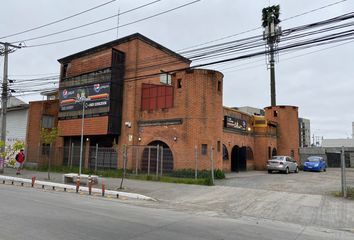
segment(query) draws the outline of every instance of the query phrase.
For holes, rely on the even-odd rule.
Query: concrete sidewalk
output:
[[[124,182],[125,191],[139,193],[157,199],[157,202],[147,201],[129,201],[129,203],[139,205],[155,208],[161,208],[170,209],[187,212],[198,215],[223,217],[236,219],[242,216],[300,224],[304,226],[316,226],[349,231],[354,231],[354,201],[347,200],[333,197],[329,195],[301,193],[250,188],[230,186],[206,186],[166,183],[125,179]],[[47,177],[46,173],[40,172],[28,171],[24,170],[21,176],[29,178],[36,175],[37,179],[43,180]],[[108,178],[102,179],[109,189],[116,190],[120,184],[120,179]],[[52,173],[52,181],[61,182],[62,178],[62,174]],[[14,175],[16,171],[6,169],[4,175]]]

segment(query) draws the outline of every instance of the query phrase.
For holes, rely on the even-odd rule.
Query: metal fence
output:
[[[160,176],[167,175],[174,171],[175,167],[175,161],[171,149],[162,145],[130,145],[119,148],[108,148],[97,145],[88,147],[83,146],[82,151],[82,167],[87,168],[91,170],[98,171],[114,169],[124,169],[124,172],[137,175]],[[78,167],[80,164],[80,158],[81,146],[73,144],[70,146],[56,148],[48,146],[40,146],[37,148],[26,149],[28,158],[28,162],[32,162],[42,166],[56,166],[65,166],[69,168]],[[211,171],[214,169],[214,148],[205,149],[204,153],[195,146],[194,150],[194,154],[187,154],[191,151],[185,152],[185,159],[182,159],[187,165],[190,170],[194,171],[194,177],[198,179],[198,171],[202,169],[204,170]]]

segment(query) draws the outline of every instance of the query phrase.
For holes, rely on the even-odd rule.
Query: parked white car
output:
[[[288,156],[273,156],[272,159],[268,160],[267,167],[268,173],[272,173],[274,171],[283,172],[287,174],[291,172],[298,173],[299,171],[298,165],[296,161],[292,158]]]

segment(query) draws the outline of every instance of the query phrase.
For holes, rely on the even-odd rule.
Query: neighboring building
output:
[[[325,148],[329,147],[334,148],[339,148],[343,146],[344,147],[354,147],[354,139],[353,139],[347,138],[349,139],[324,139],[322,140],[322,144],[321,146]]]
[[[242,107],[238,107],[234,109],[238,109],[238,110],[249,114],[254,115],[264,116],[265,113],[263,109],[256,108],[248,106],[244,106]]]
[[[298,120],[299,128],[299,140],[300,146],[301,148],[306,147],[310,147],[311,145],[311,137],[310,124],[310,120],[308,119],[303,118],[299,118]]]
[[[127,168],[137,171],[146,171],[150,157],[154,159],[162,159],[158,167],[162,167],[164,172],[179,169],[211,169],[211,159],[214,159],[214,168],[229,171],[237,171],[251,169],[264,169],[269,158],[274,154],[291,155],[298,161],[298,108],[293,106],[265,107],[265,116],[257,116],[223,106],[223,74],[217,71],[204,69],[189,69],[191,61],[140,34],[134,34],[60,59],[61,73],[59,88],[59,100],[43,101],[30,103],[30,111],[28,137],[28,146],[37,147],[42,143],[36,134],[40,129],[44,116],[53,116],[54,126],[58,127],[60,137],[56,143],[56,149],[64,149],[56,155],[55,165],[65,165],[78,164],[72,157],[72,146],[80,146],[83,105],[82,100],[86,102],[84,125],[84,168],[92,167],[96,152],[95,147],[117,150],[117,155],[112,154],[115,163],[109,167],[123,168],[122,149],[127,149]],[[38,161],[38,150],[28,155],[29,161]],[[107,154],[99,153],[97,162],[103,163]],[[150,171],[158,171],[155,160],[149,166]],[[163,146],[161,154],[151,146]]]
[[[17,141],[18,140],[25,141],[26,139],[27,126],[28,116],[28,111],[29,105],[26,103],[15,97],[11,97],[8,99],[7,106],[6,129],[6,138],[7,144],[11,144]]]
[[[346,167],[354,167],[354,139],[348,138],[344,138],[342,139],[322,139],[321,146],[314,146],[310,148],[300,148],[301,156],[301,162],[305,161],[307,157],[315,155],[321,156],[325,158],[329,167],[341,167],[341,155],[342,147],[344,147],[344,152]],[[354,132],[354,125],[353,127],[353,134]]]

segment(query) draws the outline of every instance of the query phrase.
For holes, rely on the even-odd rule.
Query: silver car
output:
[[[299,171],[298,165],[296,161],[292,158],[288,156],[273,156],[272,159],[268,160],[267,167],[268,173],[273,173],[271,172],[275,171],[283,172],[287,174],[290,172],[293,172],[298,173]]]

